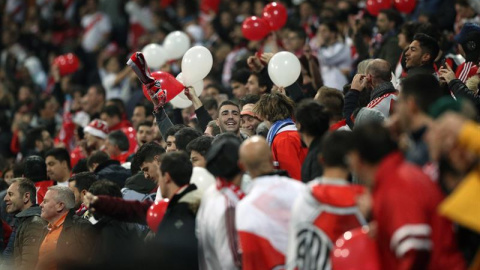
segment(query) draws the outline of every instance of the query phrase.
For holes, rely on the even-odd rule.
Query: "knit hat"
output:
[[[480,26],[476,24],[470,23],[466,23],[463,27],[460,33],[454,37],[455,41],[460,44],[465,52],[465,57],[467,62],[478,62],[480,55]]]
[[[244,105],[240,114],[241,116],[246,115],[248,115],[256,118],[260,120],[262,120],[260,116],[259,116],[253,112],[253,109],[255,105],[251,103],[249,103]]]
[[[226,133],[225,135],[222,134],[217,136],[211,146],[205,157],[207,162],[207,170],[215,176],[229,179],[233,177],[241,171],[238,165],[239,153],[238,155],[239,148],[241,143],[239,139],[234,135]]]
[[[106,122],[99,119],[95,119],[89,123],[89,125],[84,128],[84,133],[88,133],[96,137],[98,137],[102,139],[106,139],[109,132],[108,127]]]

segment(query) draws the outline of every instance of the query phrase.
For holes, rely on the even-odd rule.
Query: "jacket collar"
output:
[[[168,209],[169,209],[176,205],[181,198],[190,192],[196,190],[197,188],[198,187],[194,184],[189,184],[187,187],[180,192],[176,194],[173,196],[168,204],[167,210]]]
[[[106,161],[98,165],[96,169],[95,168],[94,173],[97,173],[103,169],[111,165],[120,165],[120,162],[116,160],[110,160]]]
[[[370,99],[372,100],[376,98],[380,97],[388,93],[394,93],[398,91],[396,90],[391,82],[384,82],[382,83],[374,89],[373,90],[371,93]]]
[[[16,218],[22,218],[34,216],[40,216],[41,214],[41,209],[38,205],[34,205],[26,209],[15,215]]]

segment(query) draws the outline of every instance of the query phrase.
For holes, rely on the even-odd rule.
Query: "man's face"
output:
[[[120,154],[121,152],[118,147],[110,142],[108,138],[105,141],[105,152],[110,156],[116,156]]]
[[[244,97],[247,94],[248,90],[245,84],[243,84],[239,82],[231,82],[230,87],[231,85],[233,96],[234,94],[235,98],[240,99]]]
[[[248,94],[257,95],[261,95],[262,92],[259,86],[259,84],[258,79],[256,75],[250,75],[247,82],[246,86],[247,92]]]
[[[108,127],[110,128],[120,123],[121,119],[117,116],[109,116],[105,113],[102,113],[100,117],[101,119],[102,120],[106,122]]]
[[[53,221],[57,216],[59,212],[63,211],[62,204],[62,203],[56,201],[57,191],[52,190],[48,190],[46,194],[45,195],[44,199],[40,206],[41,208],[41,218],[49,222]]]
[[[133,114],[131,118],[132,123],[135,128],[137,128],[140,123],[146,120],[146,112],[144,107],[142,106],[138,106],[134,108]]]
[[[37,147],[39,151],[46,151],[52,148],[53,146],[53,141],[48,131],[45,130],[41,132],[42,139],[41,141],[37,141],[36,146]]]
[[[205,157],[201,155],[201,154],[196,151],[193,151],[192,149],[190,156],[190,157],[193,167],[199,167],[206,168],[206,161]]]
[[[261,121],[256,118],[249,115],[242,115],[241,118],[241,127],[244,129],[248,130],[251,134],[252,135],[256,134],[256,130]]]
[[[405,54],[406,66],[407,68],[418,67],[422,65],[424,59],[424,55],[421,49],[420,44],[418,41],[414,40],[409,46]]]
[[[286,45],[285,49],[290,52],[294,53],[302,48],[304,44],[304,42],[298,35],[298,34],[292,31],[291,31],[287,34],[286,41],[287,41],[285,45]]]
[[[240,126],[240,113],[238,107],[234,105],[225,105],[220,108],[220,110],[219,117],[217,121],[219,126],[222,133],[225,132],[231,132],[237,134],[239,130]]]
[[[378,32],[382,34],[384,34],[391,30],[390,26],[390,22],[387,17],[384,13],[380,13],[377,18],[376,24],[378,28]]]
[[[329,44],[332,40],[333,38],[333,34],[326,25],[322,24],[323,25],[320,25],[317,31],[319,35],[323,40],[325,44]]]
[[[58,108],[57,103],[53,97],[46,102],[45,107],[41,112],[42,117],[45,119],[50,119],[54,118],[56,113],[58,110]]]
[[[175,137],[173,136],[168,136],[166,140],[167,147],[166,148],[166,152],[170,152],[177,151],[176,145],[175,142]]]
[[[58,182],[62,182],[64,179],[66,172],[68,169],[65,161],[60,162],[60,161],[56,159],[52,156],[48,156],[46,159],[47,173],[50,179]]]
[[[18,183],[14,183],[9,186],[7,193],[4,199],[4,200],[6,204],[6,210],[9,214],[21,212],[23,210],[24,204],[24,196],[21,196],[20,192],[19,191],[19,187]]]
[[[141,167],[140,167],[144,174],[145,178],[150,180],[154,182],[158,185],[160,178],[161,180],[160,168],[160,164],[155,158],[153,161],[147,162],[142,163]]]
[[[100,140],[100,139],[94,136],[87,132],[84,133],[84,138],[87,144],[87,147],[91,149],[95,148],[96,149],[98,150],[97,147],[99,148],[100,146],[98,144]]]
[[[140,147],[144,144],[153,141],[153,131],[151,126],[147,126],[143,125],[139,127],[138,128],[136,136],[138,146]]]
[[[84,110],[88,113],[93,113],[93,111],[92,111],[101,101],[101,96],[97,94],[96,90],[94,87],[90,87],[85,95],[83,99],[84,99],[82,105],[83,103]]]
[[[76,186],[76,181],[70,181],[69,184],[69,189],[74,193],[75,199],[75,209],[78,209],[82,203],[83,202],[83,198],[82,194],[81,194]]]

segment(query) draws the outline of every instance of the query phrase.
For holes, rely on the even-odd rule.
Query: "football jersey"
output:
[[[242,269],[246,270],[269,269],[284,269],[285,260],[288,242],[288,228],[291,216],[291,211],[295,200],[305,187],[303,183],[290,178],[277,175],[269,175],[267,176],[260,176],[253,180],[251,189],[247,196],[238,203],[236,210],[236,225],[239,237],[240,245],[242,252]]]
[[[330,256],[330,252],[333,248],[335,241],[345,232],[354,228],[366,225],[366,221],[356,205],[357,197],[364,193],[364,187],[356,185],[350,185],[346,180],[340,179],[322,178],[318,178],[309,183],[308,186],[296,200],[293,209],[289,232],[289,238],[287,260],[287,269],[331,269]]]

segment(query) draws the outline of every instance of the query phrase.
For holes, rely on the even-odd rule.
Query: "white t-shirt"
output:
[[[84,31],[82,41],[82,45],[83,49],[87,52],[92,52],[101,45],[105,35],[110,33],[112,26],[109,18],[107,15],[100,12],[96,12],[96,13],[83,16],[81,22]]]

